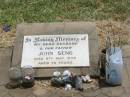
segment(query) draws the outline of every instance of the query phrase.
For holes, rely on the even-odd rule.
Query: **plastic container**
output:
[[[122,53],[121,49],[118,47],[115,47],[107,49],[106,54],[106,82],[111,85],[121,85],[122,83],[122,76],[123,66]]]

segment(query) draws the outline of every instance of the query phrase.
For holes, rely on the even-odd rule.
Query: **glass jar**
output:
[[[25,88],[29,88],[33,86],[34,84],[34,70],[32,66],[24,66],[26,67],[22,67],[22,86]]]
[[[22,77],[21,70],[20,68],[15,67],[11,67],[9,70],[9,79],[13,81],[20,81]]]

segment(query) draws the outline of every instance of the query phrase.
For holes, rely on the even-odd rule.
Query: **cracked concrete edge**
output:
[[[10,48],[0,48],[0,85],[7,83],[9,79],[8,74],[9,69],[11,64],[12,54],[13,47],[12,49],[12,47]]]

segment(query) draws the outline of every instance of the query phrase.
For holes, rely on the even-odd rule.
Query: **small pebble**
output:
[[[66,84],[65,88],[66,92],[67,90],[71,90],[72,88],[73,87],[69,84]]]

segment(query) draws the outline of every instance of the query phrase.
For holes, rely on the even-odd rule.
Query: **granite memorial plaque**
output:
[[[29,65],[30,65],[33,67],[80,67],[89,66],[89,55],[88,38],[88,34],[71,34],[69,35],[40,35],[24,36],[23,49],[22,59],[21,66],[22,67]]]

